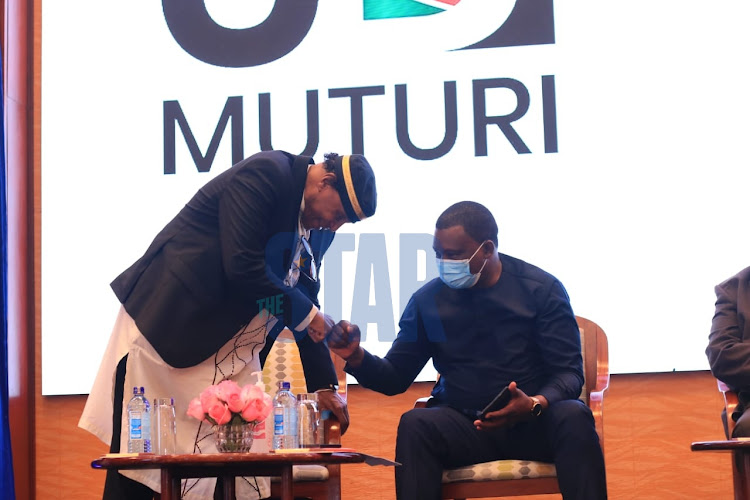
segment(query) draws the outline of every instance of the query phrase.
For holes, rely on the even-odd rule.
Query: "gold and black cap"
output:
[[[336,187],[338,191],[345,211],[349,219],[353,223],[372,216],[375,212],[377,203],[377,196],[374,172],[365,157],[357,154],[338,156],[335,160]]]

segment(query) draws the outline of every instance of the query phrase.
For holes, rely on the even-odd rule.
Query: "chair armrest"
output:
[[[603,402],[605,390],[599,391],[592,391],[589,396],[589,407],[591,410],[594,418],[596,431],[599,437],[600,445],[604,452],[604,440],[603,417]]]
[[[596,373],[595,386],[592,390],[592,392],[599,392],[603,393],[607,391],[609,386],[610,380],[609,360],[608,351],[608,342],[602,330],[597,326],[596,366]]]
[[[597,352],[596,356],[597,360],[595,386],[589,394],[589,407],[591,410],[594,418],[596,431],[598,435],[602,452],[604,451],[603,403],[605,393],[608,391],[610,380],[608,353],[608,344],[606,338],[600,328],[597,327]]]
[[[610,381],[610,376],[608,368],[597,373],[596,384],[592,391],[592,394],[596,392],[602,393],[602,398],[604,393],[608,390]]]
[[[723,395],[726,413],[728,431],[728,435],[731,437],[733,433],[735,425],[735,421],[733,420],[732,415],[736,410],[739,403],[737,393],[731,389],[723,382],[717,379],[717,385],[719,390]]]
[[[419,398],[415,401],[414,408],[426,408],[428,403],[428,401],[432,399],[431,395],[430,397],[425,397]]]

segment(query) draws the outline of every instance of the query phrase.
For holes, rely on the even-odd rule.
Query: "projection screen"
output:
[[[122,3],[80,0],[42,4],[41,122],[42,180],[42,321],[43,395],[88,393],[120,305],[108,284],[144,252],[151,240],[202,185],[240,159],[267,148],[309,154],[320,162],[325,152],[365,154],[376,171],[379,201],[374,218],[342,228],[322,270],[322,310],[362,325],[367,349],[382,356],[397,333],[398,317],[411,291],[436,275],[431,238],[437,216],[454,201],[473,200],[488,206],[499,223],[499,250],[541,267],[559,278],[568,290],[575,313],[600,323],[609,338],[612,373],[708,369],[704,352],[714,307],[713,286],[749,265],[750,233],[745,229],[749,175],[746,150],[750,105],[745,66],[750,40],[746,26],[750,7],[746,2],[489,0],[172,0]],[[421,379],[434,376],[428,367]]]

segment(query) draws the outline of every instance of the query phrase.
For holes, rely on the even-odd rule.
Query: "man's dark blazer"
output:
[[[302,276],[295,288],[289,288],[283,284],[298,238],[298,217],[308,168],[313,158],[292,155],[277,150],[256,154],[240,162],[207,183],[156,237],[144,255],[111,283],[113,290],[142,333],[168,365],[180,368],[196,365],[215,353],[258,313],[265,300],[282,295],[283,315],[277,315],[283,324],[292,329],[304,320],[317,303],[318,283]],[[327,346],[316,344],[305,334],[298,342],[310,391],[337,382]],[[309,239],[315,260],[318,264],[334,238],[334,232],[313,230]]]
[[[709,342],[706,352],[713,375],[724,382],[736,391],[750,392],[750,324],[747,320],[750,315],[750,266],[715,287],[717,297],[715,314],[713,318]]]

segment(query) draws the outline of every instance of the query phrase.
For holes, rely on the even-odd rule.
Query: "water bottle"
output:
[[[143,387],[133,387],[133,396],[127,405],[128,427],[128,453],[151,453],[150,432],[150,404],[145,396],[145,392]]]
[[[273,400],[274,430],[273,439],[273,449],[290,449],[299,447],[298,434],[298,421],[297,400],[290,391],[290,383],[285,381],[278,382],[279,389]]]

